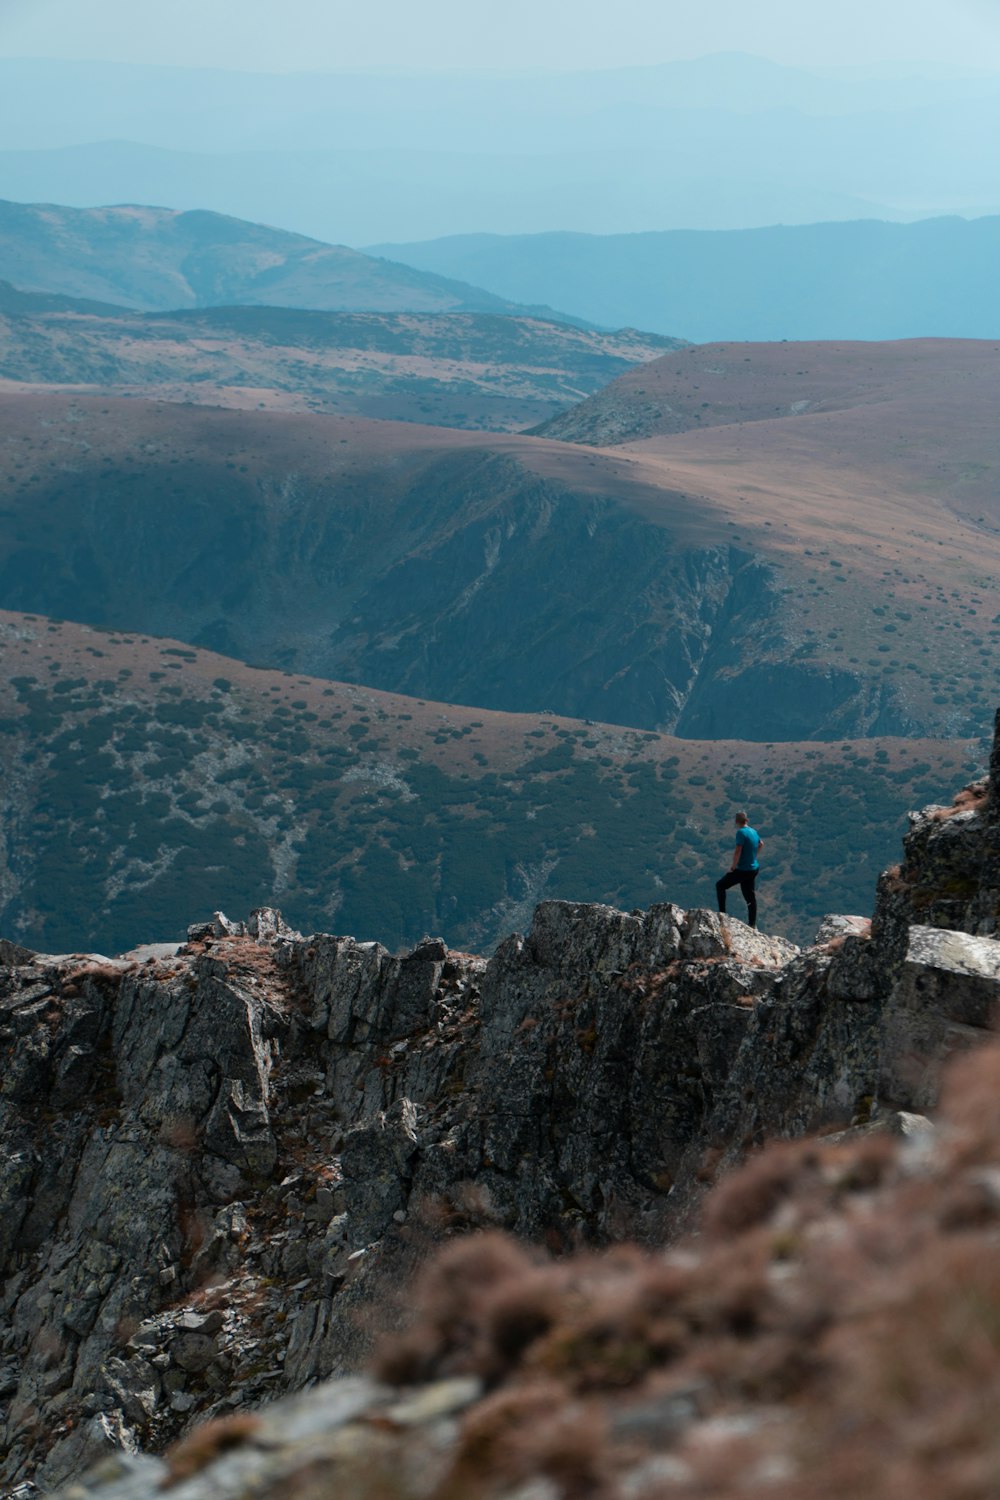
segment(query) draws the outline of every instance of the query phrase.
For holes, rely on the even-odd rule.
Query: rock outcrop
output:
[[[999,993],[1000,750],[990,780],[915,818],[901,869],[882,877],[874,920],[832,918],[806,951],[710,912],[663,905],[641,913],[555,902],[538,907],[529,934],[509,938],[488,962],[428,939],[403,957],[349,938],[291,933],[275,912],[257,912],[245,926],[217,918],[191,929],[187,943],[118,957],[33,955],[6,944],[0,974],[0,1260],[4,1266],[0,1367],[5,1484],[19,1497],[53,1487],[109,1451],[159,1452],[207,1415],[237,1423],[272,1397],[359,1367],[378,1333],[406,1316],[398,1291],[437,1241],[469,1229],[502,1229],[556,1252],[629,1240],[659,1247],[678,1238],[713,1180],[765,1139],[871,1128],[910,1132],[909,1116],[935,1109],[943,1059],[985,1038]],[[379,1414],[404,1398],[357,1383],[335,1386],[329,1398]],[[473,1398],[450,1389],[424,1395],[446,1412]]]
[[[738,1500],[761,1493],[775,1500],[918,1497],[922,1500],[988,1500],[997,1486],[1000,1350],[996,1336],[996,1239],[1000,1216],[1000,1047],[968,1053],[948,1074],[938,1128],[914,1116],[898,1117],[893,1134],[854,1131],[847,1137],[774,1143],[722,1182],[705,1203],[701,1234],[675,1248],[542,1258],[500,1234],[460,1237],[440,1252],[419,1277],[415,1323],[384,1344],[373,1378],[346,1377],[198,1427],[160,1456],[120,1454],[62,1493],[62,1500],[146,1500],[167,1491],[178,1500],[327,1500],[675,1500]]]

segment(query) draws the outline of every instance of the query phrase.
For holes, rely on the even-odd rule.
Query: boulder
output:
[[[829,914],[823,918],[814,938],[814,946],[823,946],[848,937],[869,937],[871,929],[871,917]]]
[[[686,960],[728,958],[777,970],[800,952],[797,946],[779,937],[763,933],[728,914],[720,914],[709,909],[696,908],[688,911],[682,924],[679,951],[681,957]]]
[[[995,1035],[995,1024],[1000,1002],[1000,940],[930,927],[912,926],[906,955],[884,1009],[881,1021],[879,1099],[886,1107],[923,1113],[937,1105],[943,1063],[952,1052],[980,1044]]]

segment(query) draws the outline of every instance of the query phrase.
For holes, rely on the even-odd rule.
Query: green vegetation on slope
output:
[[[302,930],[331,929],[400,946],[435,930],[457,945],[483,947],[525,923],[534,902],[545,897],[605,901],[628,908],[671,899],[683,905],[713,905],[715,880],[729,860],[733,806],[746,803],[768,843],[761,898],[763,926],[806,940],[827,910],[868,911],[877,873],[899,845],[900,809],[939,798],[983,759],[981,746],[965,742],[871,741],[826,745],[703,743],[542,716],[512,716],[452,708],[244,666],[167,642],[6,615],[0,633],[6,687],[1,705],[5,866],[1,871],[4,933],[50,952],[85,945],[107,951],[181,933],[186,923],[219,907],[235,915],[275,901]]]

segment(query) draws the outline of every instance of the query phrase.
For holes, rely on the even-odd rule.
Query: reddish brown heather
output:
[[[207,1422],[169,1449],[166,1455],[167,1473],[163,1488],[168,1489],[193,1476],[229,1449],[237,1447],[256,1432],[260,1425],[260,1419],[252,1414],[237,1414]]]
[[[568,1500],[615,1500],[623,1474],[669,1450],[670,1474],[640,1493],[685,1500],[759,1493],[782,1500],[995,1500],[1000,1493],[1000,1071],[1000,1046],[963,1056],[951,1068],[935,1136],[908,1143],[875,1133],[770,1146],[721,1183],[707,1202],[701,1235],[665,1255],[630,1249],[549,1260],[495,1233],[454,1241],[425,1269],[414,1301],[420,1310],[410,1330],[387,1341],[377,1363],[381,1376],[404,1383],[470,1372],[483,1378],[488,1394],[466,1414],[451,1471],[434,1492],[434,1500],[493,1497],[534,1476],[546,1475]],[[677,1422],[677,1402],[688,1401],[688,1417]]]

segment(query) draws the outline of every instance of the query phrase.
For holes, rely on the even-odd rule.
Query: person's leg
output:
[[[731,870],[716,883],[716,888],[719,913],[726,914],[726,891],[740,882],[740,876],[738,872]]]
[[[755,893],[755,884],[758,871],[741,872],[740,877],[741,892],[746,902],[748,910],[748,925],[752,928],[756,928],[757,914],[757,905]]]

